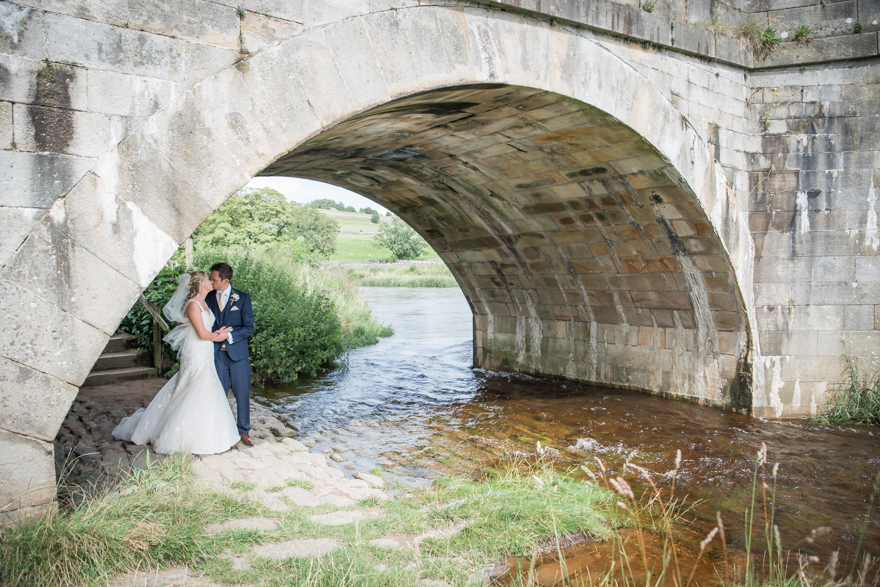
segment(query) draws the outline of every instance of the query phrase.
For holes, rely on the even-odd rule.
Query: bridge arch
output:
[[[751,240],[743,217],[710,148],[658,89],[586,32],[484,9],[426,6],[362,15],[304,32],[201,81],[109,151],[51,209],[0,273],[18,321],[15,340],[0,343],[4,375],[11,383],[2,393],[2,445],[17,447],[19,465],[14,476],[21,509],[51,500],[51,441],[87,373],[124,314],[177,247],[215,209],[258,173],[317,179],[352,189],[398,213],[434,246],[453,271],[475,314],[475,362],[485,367],[564,376],[750,408],[753,311],[743,292],[751,292]]]

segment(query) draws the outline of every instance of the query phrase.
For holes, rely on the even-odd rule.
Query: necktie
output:
[[[218,304],[221,312],[225,309],[225,305],[226,305],[225,299],[224,292],[218,292]]]

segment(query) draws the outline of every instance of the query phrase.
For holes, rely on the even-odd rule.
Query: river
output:
[[[675,452],[681,449],[683,458],[676,491],[693,505],[695,536],[713,526],[716,510],[721,512],[734,543],[741,543],[743,513],[749,504],[756,452],[766,442],[770,467],[779,462],[775,516],[785,545],[825,559],[836,549],[844,556],[853,553],[863,525],[874,476],[880,468],[880,429],[826,427],[803,420],[769,421],[686,402],[555,379],[484,371],[472,368],[471,313],[459,289],[363,288],[363,294],[379,321],[392,326],[396,334],[374,345],[351,352],[342,368],[315,379],[302,379],[293,385],[256,390],[257,401],[292,418],[307,444],[322,452],[340,454],[342,469],[368,471],[381,466],[386,476],[410,485],[424,484],[438,474],[473,475],[503,452],[535,457],[538,442],[562,469],[588,462],[594,469],[598,456],[614,475],[621,474],[626,459],[647,469],[659,479],[674,467]],[[875,507],[862,549],[880,557],[880,518]],[[803,541],[813,528],[829,527],[832,531],[812,544]]]

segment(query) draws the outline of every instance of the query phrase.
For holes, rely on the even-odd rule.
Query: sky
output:
[[[285,196],[288,201],[305,204],[317,199],[329,198],[335,202],[341,201],[347,206],[352,206],[357,210],[368,207],[377,210],[382,214],[386,213],[386,209],[371,200],[343,188],[319,182],[304,179],[284,177],[254,177],[244,189],[272,188]]]

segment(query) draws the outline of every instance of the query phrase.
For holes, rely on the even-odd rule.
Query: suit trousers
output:
[[[215,355],[215,362],[218,375],[225,394],[229,393],[230,385],[237,404],[237,425],[239,434],[248,433],[250,429],[250,387],[252,372],[250,362],[247,358],[237,361],[233,361],[225,350],[218,350]]]

